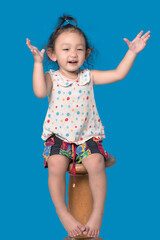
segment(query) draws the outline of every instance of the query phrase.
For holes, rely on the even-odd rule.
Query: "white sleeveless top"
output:
[[[79,70],[78,78],[74,80],[68,79],[62,75],[59,71],[50,70],[49,73],[53,82],[53,86],[48,96],[49,105],[48,109],[43,126],[43,132],[41,138],[46,141],[53,133],[62,140],[63,140],[69,143],[74,143],[78,145],[83,143],[89,139],[93,137],[100,138],[105,138],[104,128],[100,119],[97,109],[94,97],[93,82],[90,70],[86,69],[82,70]]]

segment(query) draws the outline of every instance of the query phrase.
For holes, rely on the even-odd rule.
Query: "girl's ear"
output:
[[[87,59],[90,54],[91,50],[89,47],[86,51],[86,54],[85,59]]]
[[[51,50],[53,49],[49,48],[47,50],[47,54],[50,59],[55,62],[57,61],[57,59],[55,53]]]

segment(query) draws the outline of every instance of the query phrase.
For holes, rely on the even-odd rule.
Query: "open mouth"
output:
[[[76,65],[78,62],[79,61],[68,61],[69,64]]]

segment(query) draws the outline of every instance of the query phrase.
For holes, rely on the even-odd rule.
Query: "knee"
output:
[[[103,155],[99,154],[94,154],[90,156],[92,156],[92,160],[91,158],[90,161],[88,165],[87,170],[89,172],[95,173],[103,171],[105,168],[105,163]]]
[[[53,155],[54,156],[50,156],[48,160],[48,171],[50,175],[55,175],[59,176],[57,175],[61,175],[67,172],[65,171],[67,170],[66,167],[61,163],[63,162],[59,160],[61,159],[57,159],[57,157]]]

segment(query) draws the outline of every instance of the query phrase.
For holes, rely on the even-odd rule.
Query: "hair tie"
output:
[[[65,21],[69,24],[70,24],[68,20],[66,18]]]

